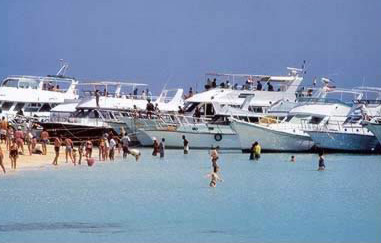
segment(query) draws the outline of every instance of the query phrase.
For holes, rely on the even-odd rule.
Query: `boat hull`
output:
[[[381,124],[369,123],[366,124],[367,129],[373,133],[379,142],[380,144],[381,142]]]
[[[71,138],[73,142],[77,142],[87,140],[92,140],[96,142],[106,133],[112,132],[115,135],[117,135],[114,130],[110,127],[105,127],[101,126],[97,127],[93,126],[88,126],[81,124],[62,123],[58,122],[45,122],[39,123],[42,127],[48,131],[50,138],[59,137],[61,136]]]
[[[375,136],[371,135],[350,133],[338,132],[316,131],[308,131],[308,133],[314,142],[317,148],[330,150],[350,152],[370,152],[375,151],[378,147],[379,142]]]
[[[183,141],[182,137],[184,134],[189,142],[189,147],[195,149],[209,149],[213,146],[218,146],[222,149],[231,150],[240,150],[241,148],[238,137],[235,133],[201,133],[186,131],[179,131],[157,130],[145,130],[139,129],[137,132],[137,137],[140,143],[144,146],[152,146],[153,142],[152,138],[156,138],[159,142],[163,138],[165,138],[165,146],[169,148],[183,148]]]
[[[292,133],[275,130],[259,125],[245,122],[243,121],[235,120],[231,122],[233,128],[237,133],[243,150],[249,150],[254,142],[258,141],[261,146],[262,150],[269,151],[276,151],[274,152],[283,151],[295,152],[310,151],[314,144],[309,136],[293,134]]]

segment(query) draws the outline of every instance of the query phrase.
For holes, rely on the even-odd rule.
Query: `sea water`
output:
[[[379,241],[381,237],[381,155],[326,154],[326,171],[317,172],[318,158],[317,154],[296,154],[296,163],[290,162],[291,154],[263,154],[259,161],[250,161],[247,154],[229,152],[221,153],[219,163],[223,182],[218,183],[216,188],[210,188],[207,174],[212,170],[207,150],[191,150],[187,156],[180,150],[167,150],[165,159],[153,157],[150,149],[142,149],[142,157],[138,163],[130,156],[126,161],[119,158],[114,162],[96,162],[94,167],[61,165],[57,167],[49,166],[32,170],[25,170],[0,176],[0,242],[39,242],[43,241],[66,242],[78,241],[85,242],[125,241],[136,242],[222,242],[333,241]]]

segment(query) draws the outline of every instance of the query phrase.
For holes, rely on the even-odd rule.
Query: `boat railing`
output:
[[[357,133],[365,134],[369,134],[370,132],[365,127],[358,123],[343,123],[343,121],[337,120],[331,120],[323,124],[314,124],[302,123],[302,129],[306,131],[310,131],[329,132],[341,132],[354,133],[359,134]]]

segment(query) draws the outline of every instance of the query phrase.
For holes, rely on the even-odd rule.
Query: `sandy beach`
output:
[[[1,148],[4,154],[4,160],[3,162],[6,170],[6,174],[24,170],[47,167],[53,167],[52,162],[55,156],[54,149],[53,145],[47,145],[47,155],[41,155],[35,154],[29,155],[26,146],[24,148],[26,152],[24,155],[19,155],[17,162],[17,169],[15,170],[11,169],[11,164],[9,156],[9,152],[6,148],[5,144],[0,144]],[[69,157],[69,163],[66,163],[65,154],[65,148],[61,146],[60,152],[60,156],[58,162],[58,166],[54,167],[67,166],[73,166]],[[97,159],[98,157],[98,150],[95,146],[93,149],[93,157]],[[119,156],[118,152],[116,151],[115,157]],[[4,174],[1,170],[0,174]],[[78,160],[78,154],[77,156],[77,162]]]

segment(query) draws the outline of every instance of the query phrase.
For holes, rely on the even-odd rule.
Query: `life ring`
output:
[[[214,138],[216,141],[221,141],[222,139],[222,135],[220,134],[216,134],[215,133]]]

